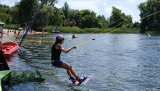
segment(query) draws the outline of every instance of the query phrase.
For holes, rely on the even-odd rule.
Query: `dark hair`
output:
[[[55,45],[56,44],[60,43],[64,40],[65,40],[63,36],[59,35],[56,37]]]

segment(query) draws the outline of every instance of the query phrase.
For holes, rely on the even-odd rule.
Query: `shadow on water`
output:
[[[40,38],[37,36],[29,36],[29,40],[30,39],[34,40],[34,42],[26,41],[23,44],[17,56],[12,59],[16,61],[10,62],[9,63],[11,69],[22,72],[27,70],[32,71],[38,70],[45,81],[40,83],[36,81],[28,81],[13,85],[10,91],[18,91],[15,89],[19,89],[19,91],[25,91],[23,90],[32,91],[71,91],[82,91],[86,90],[93,91],[145,91],[150,90],[156,91],[160,90],[160,81],[159,83],[160,77],[160,55],[159,57],[160,52],[159,47],[160,49],[160,37],[153,35],[149,37],[147,35],[133,34],[75,34],[79,37],[75,39],[71,38],[72,34],[62,34],[65,38],[65,42],[63,47],[66,48],[85,42],[91,39],[96,38],[96,39],[78,48],[67,54],[62,53],[61,59],[71,64],[75,69],[78,74],[83,75],[88,74],[94,76],[91,80],[87,85],[83,86],[72,86],[67,84],[68,77],[66,72],[62,69],[56,68],[51,65],[50,54],[50,49],[56,36],[56,34],[52,35],[48,35],[43,38],[41,38],[41,42],[39,42]]]

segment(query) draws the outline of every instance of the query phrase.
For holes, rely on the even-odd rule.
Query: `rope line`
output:
[[[140,19],[141,20],[142,20],[151,16],[156,14],[160,12],[160,11],[157,11],[157,12],[150,14]]]

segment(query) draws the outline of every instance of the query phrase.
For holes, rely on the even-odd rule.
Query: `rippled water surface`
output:
[[[30,40],[35,40],[38,42],[32,41],[25,41],[22,45],[19,54],[15,56],[12,60],[14,60],[13,62],[9,62],[10,68],[13,70],[20,70],[18,71],[27,70],[33,70],[37,69],[42,75],[46,79],[43,83],[33,82],[27,82],[13,85],[10,89],[10,91],[67,91],[73,90],[77,91],[82,90],[82,91],[86,90],[93,91],[135,91],[160,91],[160,36],[154,35],[150,36],[146,35],[134,34],[75,34],[79,37],[75,39],[71,39],[72,34],[62,34],[65,38],[65,42],[63,45],[64,49],[78,44],[87,43],[81,46],[67,54],[62,53],[61,59],[71,64],[79,75],[83,75],[88,74],[92,76],[92,80],[84,86],[69,86],[67,83],[68,77],[66,72],[64,69],[56,68],[51,65],[50,58],[50,50],[52,42],[56,35],[55,33],[51,35],[47,35],[39,41],[41,36],[29,36]],[[91,39],[95,38],[95,40]]]

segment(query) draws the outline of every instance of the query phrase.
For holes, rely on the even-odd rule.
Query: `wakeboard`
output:
[[[82,80],[82,82],[78,82],[78,79],[76,82],[72,82],[70,78],[68,81],[68,83],[71,85],[77,86],[81,85],[85,85],[90,81],[91,77],[92,76],[82,76],[80,77]]]

